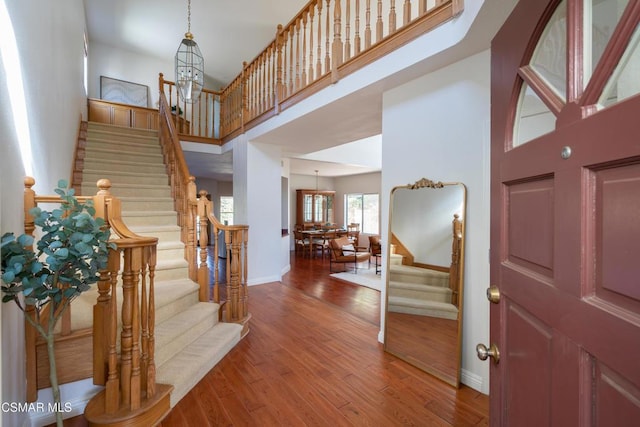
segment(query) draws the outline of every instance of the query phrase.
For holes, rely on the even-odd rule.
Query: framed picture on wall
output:
[[[148,86],[103,76],[100,76],[100,97],[104,100],[143,107],[148,107]]]

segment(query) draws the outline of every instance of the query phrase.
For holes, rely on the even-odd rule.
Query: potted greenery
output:
[[[99,279],[99,272],[107,267],[108,253],[110,248],[115,249],[115,245],[108,242],[110,232],[102,218],[94,218],[95,212],[91,199],[82,204],[76,199],[73,188],[66,191],[67,183],[61,179],[55,192],[62,198],[60,208],[49,212],[36,207],[29,212],[34,218],[34,224],[42,229],[42,236],[36,245],[37,249],[31,249],[34,241],[32,236],[23,234],[16,238],[13,233],[5,233],[1,238],[2,303],[13,301],[25,313],[25,317],[46,341],[50,368],[50,379],[56,412],[56,426],[62,426],[61,403],[54,352],[54,331],[56,324],[72,301]],[[44,328],[41,316],[48,316],[48,324]],[[32,310],[33,316],[26,312]]]

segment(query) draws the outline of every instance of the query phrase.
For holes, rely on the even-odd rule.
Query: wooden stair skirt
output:
[[[105,399],[106,391],[104,390],[94,397],[86,406],[84,415],[90,426],[121,427],[139,426],[144,427],[157,425],[170,412],[170,396],[173,386],[162,384],[156,384],[156,393],[154,398],[148,399],[143,395],[142,403],[141,407],[136,410],[132,410],[128,407],[121,407],[119,411],[109,414],[105,414]]]

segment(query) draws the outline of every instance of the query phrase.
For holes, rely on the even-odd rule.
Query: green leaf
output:
[[[15,279],[15,275],[13,271],[7,271],[2,274],[2,280],[6,283],[12,283]]]
[[[81,254],[90,254],[93,252],[92,247],[83,242],[79,242],[73,247]]]
[[[57,184],[58,188],[67,188],[68,183],[67,182],[66,180],[62,179],[60,179]]]
[[[68,257],[69,255],[69,250],[66,248],[59,248],[54,254],[55,257],[60,259],[64,259]]]
[[[37,207],[34,207],[29,210],[29,214],[34,217],[38,217],[41,215],[42,209],[36,206]]]
[[[33,236],[23,234],[18,237],[17,241],[20,245],[24,247],[32,245],[34,240]]]

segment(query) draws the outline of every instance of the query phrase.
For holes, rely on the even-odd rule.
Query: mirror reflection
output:
[[[387,296],[384,346],[385,350],[458,388],[460,381],[460,367],[463,283],[464,235],[466,188],[463,183],[450,183],[434,182],[424,178],[414,184],[394,188],[391,193],[389,235],[387,241]]]

